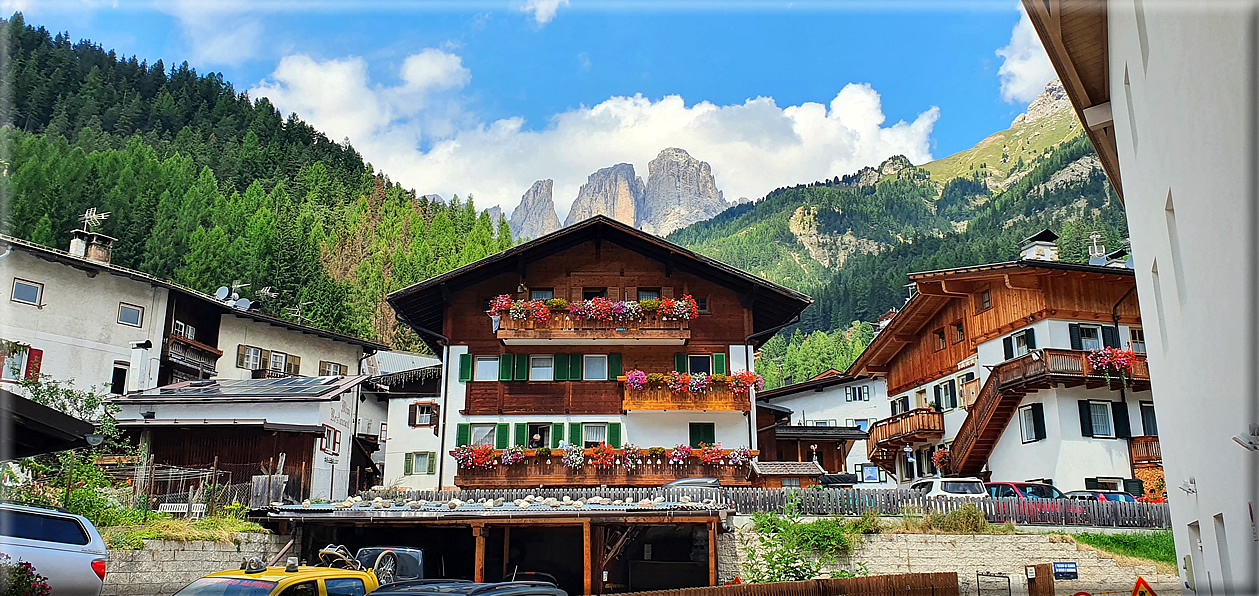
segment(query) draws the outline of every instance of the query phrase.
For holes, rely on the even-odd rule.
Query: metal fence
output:
[[[631,593],[635,596],[872,596],[958,596],[959,590],[957,573],[919,573],[846,578],[821,579],[763,584],[742,584],[708,587],[640,592]],[[629,596],[617,594],[608,596]]]
[[[368,500],[377,497],[410,500],[447,501],[456,498],[467,502],[500,497],[509,501],[529,496],[582,499],[594,496],[636,501],[664,496],[674,501],[685,495],[696,501],[713,498],[718,504],[728,505],[739,513],[780,512],[791,502],[802,515],[828,515],[859,516],[870,510],[881,516],[924,515],[931,513],[947,513],[968,504],[977,506],[988,521],[994,523],[1012,522],[1019,525],[1092,526],[1106,527],[1171,528],[1170,512],[1167,504],[1086,501],[1067,499],[1010,499],[946,497],[925,497],[921,492],[904,489],[778,489],[729,487],[718,490],[697,488],[669,489],[667,496],[662,488],[577,487],[573,488],[494,489],[427,491],[405,490],[368,491],[361,495]]]

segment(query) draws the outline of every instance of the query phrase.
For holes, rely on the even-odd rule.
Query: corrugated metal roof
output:
[[[440,364],[440,359],[434,356],[403,351],[380,351],[373,355],[378,369],[375,375],[382,376],[423,368]]]
[[[753,461],[751,464],[754,472],[759,475],[815,475],[820,476],[825,474],[825,470],[815,461],[803,462],[775,461],[768,462]]]

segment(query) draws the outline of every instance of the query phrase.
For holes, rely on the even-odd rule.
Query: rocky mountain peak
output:
[[[1029,105],[1026,112],[1020,115],[1012,122],[1012,126],[1033,122],[1051,115],[1063,110],[1071,108],[1070,100],[1065,91],[1060,80],[1054,79],[1047,84],[1045,88]]]
[[[641,177],[636,177],[633,164],[621,163],[597,171],[589,176],[587,183],[582,185],[565,221],[565,226],[602,214],[635,227],[639,220],[639,206],[642,202],[645,188]]]
[[[730,206],[716,185],[709,163],[694,158],[681,148],[665,148],[649,164],[649,173],[642,205],[638,215],[637,226],[644,230],[661,236],[692,223],[713,217]]]
[[[881,163],[878,169],[879,174],[885,176],[893,175],[905,169],[913,167],[913,164],[903,155],[894,155]]]
[[[509,223],[514,239],[519,240],[523,238],[533,239],[560,229],[560,223],[557,217],[553,201],[553,179],[537,180],[529,190],[525,192],[519,204],[513,211]]]

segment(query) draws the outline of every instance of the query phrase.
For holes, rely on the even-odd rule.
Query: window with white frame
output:
[[[1029,443],[1037,440],[1035,425],[1035,414],[1031,406],[1025,406],[1019,409],[1019,414],[1021,429],[1021,437],[1023,443]]]
[[[583,447],[588,448],[598,447],[601,444],[606,442],[607,438],[607,423],[586,423],[582,425],[583,439]]]
[[[471,432],[471,439],[470,444],[474,446],[493,446],[495,443],[495,434],[497,425],[493,423],[485,424],[471,424],[470,428]]]
[[[1096,478],[1097,490],[1108,491],[1123,491],[1123,479],[1119,478]]]
[[[585,355],[583,358],[583,380],[608,380],[608,360],[607,355]]]
[[[958,406],[956,380],[950,379],[944,382],[939,385],[940,404],[939,405],[942,410],[949,410],[954,409]]]
[[[529,355],[529,381],[550,381],[554,380],[554,358],[550,355]]]
[[[662,297],[662,293],[661,288],[637,288],[637,300],[641,301],[646,300],[660,300]]]
[[[845,401],[869,401],[869,387],[866,386],[845,387]]]
[[[6,381],[17,381],[22,380],[26,366],[29,353],[29,349],[23,348],[5,354],[3,369],[0,378]]]
[[[192,340],[196,340],[196,331],[195,327],[182,321],[174,320],[172,328],[172,332],[176,335]]]
[[[692,374],[700,373],[711,374],[712,370],[712,356],[707,355],[688,355],[688,362],[689,372]]]
[[[551,288],[535,288],[530,290],[530,300],[549,300],[554,298],[554,290]]]
[[[1129,328],[1130,344],[1130,350],[1137,353],[1146,353],[1146,343],[1143,329],[1139,328]]]
[[[281,372],[285,371],[285,364],[287,356],[285,353],[272,351],[270,355],[268,368],[272,371]]]
[[[327,361],[320,361],[319,368],[319,376],[337,376],[345,374],[346,368],[343,364]]]
[[[782,478],[781,483],[781,488],[792,488],[797,489],[801,488],[801,482],[800,478]]]
[[[1035,332],[1030,329],[1011,336],[1013,345],[1013,353],[1014,357],[1026,355],[1033,346],[1033,340],[1029,341],[1030,334]]]
[[[1114,432],[1112,422],[1112,411],[1111,402],[1090,402],[1089,405],[1091,424],[1094,437],[1114,437]]]
[[[144,307],[122,302],[119,306],[117,321],[120,324],[137,327],[142,327],[143,323]]]
[[[475,356],[474,381],[497,381],[499,377],[499,358],[496,356]]]
[[[333,427],[327,425],[323,425],[324,433],[320,443],[320,450],[331,455],[338,455],[341,439],[341,431]]]
[[[414,403],[410,405],[409,420],[411,426],[430,426],[434,424],[435,405],[424,403]]]
[[[856,427],[864,432],[868,431],[870,424],[870,419],[847,419],[845,425],[849,427]]]
[[[1080,336],[1082,349],[1087,351],[1100,350],[1103,346],[1101,327],[1092,325],[1080,325]]]
[[[11,301],[38,306],[42,306],[42,293],[45,286],[41,283],[15,278],[13,284],[11,296]]]
[[[243,346],[243,368],[250,370],[259,370],[262,366],[262,349],[251,346]]]
[[[405,455],[409,460],[404,467],[404,473],[408,475],[426,475],[434,473],[435,463],[435,452],[413,452]]]
[[[381,421],[380,425],[378,437],[378,442],[383,445],[387,439],[387,423]]]

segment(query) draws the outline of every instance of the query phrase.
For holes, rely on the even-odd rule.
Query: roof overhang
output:
[[[1098,0],[1022,0],[1028,15],[1063,85],[1111,183],[1122,203],[1123,198],[1115,131],[1112,117],[1106,3]]]
[[[220,419],[198,418],[170,418],[168,419],[120,419],[116,421],[119,427],[131,429],[209,427],[243,427],[258,428],[265,431],[276,431],[315,434],[324,434],[323,425],[308,425],[290,424],[269,422],[265,419]]]
[[[781,439],[805,439],[828,440],[864,440],[868,438],[868,433],[857,427],[843,427],[835,426],[831,427],[813,426],[794,426],[780,425],[775,428],[775,437]]]
[[[6,461],[43,454],[90,446],[85,437],[94,431],[93,424],[70,416],[52,408],[42,405],[6,390],[0,388],[0,461]]]

